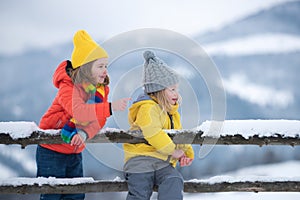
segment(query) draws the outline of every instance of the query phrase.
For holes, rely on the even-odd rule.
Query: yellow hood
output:
[[[193,158],[194,154],[191,145],[175,145],[171,139],[163,129],[171,129],[171,122],[169,117],[167,113],[162,111],[161,107],[156,103],[156,101],[147,95],[143,95],[138,98],[129,109],[129,122],[132,131],[138,129],[142,130],[143,137],[147,140],[148,144],[127,144],[127,143],[123,145],[125,153],[125,162],[129,160],[130,158],[138,156],[149,156],[157,158],[164,160],[167,160],[176,148],[184,148],[183,150],[190,151],[185,153],[187,156]],[[172,115],[173,125],[174,123],[174,129],[181,129],[180,116],[178,112],[178,105],[174,105],[172,111],[168,114]],[[175,166],[177,161],[171,159],[170,162]]]

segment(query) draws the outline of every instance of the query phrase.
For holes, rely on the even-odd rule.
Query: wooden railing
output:
[[[55,179],[42,184],[40,182],[41,178],[14,178],[16,179],[0,180],[0,194],[8,194],[12,193],[19,194],[46,193],[78,193],[101,192],[118,192],[127,191],[127,183],[123,180],[101,181],[97,180],[82,178],[81,181],[74,183],[74,179]],[[215,192],[243,191],[248,192],[300,192],[300,178],[290,179],[275,179],[276,180],[262,179],[258,180],[228,181],[212,182],[208,180],[185,181],[184,186],[184,191],[190,193]],[[228,145],[289,145],[291,146],[300,145],[300,139],[299,135],[287,137],[275,133],[270,136],[261,136],[255,135],[245,138],[241,135],[228,135],[217,137],[213,137],[203,136],[203,131],[181,130],[176,131],[172,130],[166,131],[176,144],[197,144],[201,145],[205,144]],[[29,137],[13,139],[9,133],[0,133],[0,144],[19,144],[23,149],[28,145],[47,143],[62,143],[59,133],[55,134],[51,134],[41,131],[34,131]],[[121,130],[111,129],[107,129],[86,142],[89,143],[141,143],[146,141],[141,136],[141,132],[126,132]],[[69,185],[64,181],[70,181]],[[15,181],[20,184],[14,184]]]
[[[63,179],[43,178],[45,183],[41,183],[41,178],[14,178],[10,184],[8,179],[6,184],[0,185],[0,194],[23,194],[46,193],[51,194],[58,193],[62,194],[73,193],[87,193],[110,192],[122,192],[127,191],[127,183],[123,180],[118,180],[106,181],[100,180],[96,181],[85,178]],[[209,180],[184,181],[184,192],[189,193],[200,193],[223,192],[300,192],[300,178],[296,179],[284,180],[281,178],[270,180],[267,179],[255,181],[251,180],[235,181],[226,181],[212,182]],[[153,191],[157,191],[156,186]],[[17,185],[13,182],[19,183]]]
[[[285,137],[279,134],[274,133],[272,136],[264,136],[254,135],[250,137],[246,138],[239,134],[231,135],[222,135],[219,137],[203,136],[203,131],[181,130],[165,130],[168,134],[173,140],[175,144],[197,144],[201,145],[205,144],[228,145],[257,145],[261,146],[266,145],[289,145],[291,146],[300,145],[300,136],[289,137]],[[59,133],[54,135],[46,132],[40,131],[35,131],[29,136],[31,137],[12,139],[8,133],[0,133],[0,144],[20,144],[23,149],[28,145],[39,144],[52,144],[63,143]],[[92,139],[85,141],[88,143],[142,143],[147,142],[141,137],[141,133],[139,131],[131,132],[126,132],[121,130],[113,129],[107,129],[105,132],[103,131]]]

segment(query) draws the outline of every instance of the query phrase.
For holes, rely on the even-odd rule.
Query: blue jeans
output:
[[[170,165],[161,169],[150,172],[142,173],[125,173],[125,177],[128,184],[128,191],[127,200],[149,200],[152,194],[154,185],[158,185],[158,200],[183,200],[183,187],[184,185],[182,175],[173,167]]]
[[[82,154],[64,154],[53,151],[42,147],[38,145],[36,153],[37,173],[37,177],[47,177],[66,178],[83,177]],[[41,194],[40,199],[43,200],[82,200],[85,198],[85,194]]]

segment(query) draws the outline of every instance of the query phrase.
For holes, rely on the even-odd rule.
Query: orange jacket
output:
[[[105,95],[103,103],[87,104],[86,105],[86,101],[91,97],[84,90],[81,86],[74,85],[71,79],[68,75],[66,71],[66,67],[71,65],[71,61],[63,61],[58,67],[55,72],[53,76],[53,83],[55,87],[59,89],[57,94],[52,104],[43,116],[40,121],[39,127],[42,129],[60,129],[73,117],[79,122],[89,122],[89,125],[81,127],[77,126],[77,128],[81,128],[88,134],[88,138],[94,137],[105,124],[107,119],[111,114],[111,108],[110,104],[107,100],[108,95],[109,91],[109,87],[105,85]],[[75,153],[79,153],[83,151],[84,145],[76,149],[76,147],[62,142],[62,144],[42,144],[41,146],[52,150],[58,152],[68,154]]]

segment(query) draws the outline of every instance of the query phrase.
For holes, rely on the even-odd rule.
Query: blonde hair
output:
[[[153,96],[155,97],[159,105],[161,106],[162,110],[168,113],[172,110],[172,105],[169,103],[167,98],[166,95],[165,91],[166,89],[162,90],[156,92],[150,93],[147,95]],[[179,101],[176,103],[179,103],[181,99],[181,97],[178,93]]]
[[[92,73],[92,68],[94,61],[91,62],[87,63],[75,69],[69,68],[68,67],[67,71],[72,80],[74,84],[90,83],[91,83],[96,86],[98,84],[95,80]],[[109,83],[109,78],[108,74],[105,78],[103,85],[108,85]]]

